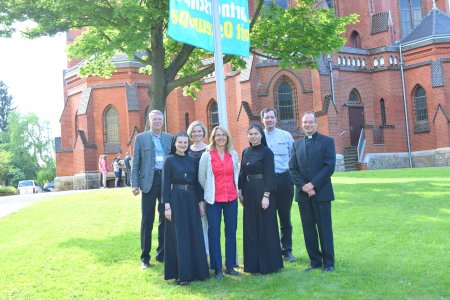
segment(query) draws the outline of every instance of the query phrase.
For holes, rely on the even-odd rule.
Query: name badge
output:
[[[164,157],[162,156],[156,156],[156,161],[159,162],[163,162],[164,161]]]

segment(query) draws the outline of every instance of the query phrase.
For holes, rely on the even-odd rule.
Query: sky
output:
[[[64,101],[63,90],[63,71],[66,67],[67,63],[66,53],[65,34],[59,34],[54,37],[44,37],[33,40],[29,40],[21,37],[20,34],[15,34],[12,38],[8,39],[4,38],[0,38],[0,80],[4,82],[8,88],[8,94],[13,97],[13,106],[17,107],[18,111],[23,114],[33,112],[42,120],[49,121],[52,135],[54,137],[60,136],[60,128],[59,119],[62,113]]]

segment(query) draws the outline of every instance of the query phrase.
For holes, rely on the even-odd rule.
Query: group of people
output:
[[[330,177],[334,171],[336,154],[333,139],[317,132],[317,120],[313,112],[304,113],[302,124],[306,137],[295,142],[289,133],[276,127],[278,113],[272,107],[261,111],[261,120],[264,126],[253,124],[247,128],[248,147],[243,152],[240,164],[238,153],[233,149],[231,136],[226,128],[217,125],[212,131],[207,144],[203,143],[208,134],[205,125],[199,121],[192,122],[186,132],[178,132],[174,136],[163,131],[163,113],[155,109],[149,113],[150,130],[136,135],[132,167],[132,191],[135,196],[142,192],[141,203],[142,210],[141,231],[141,269],[150,268],[151,235],[157,206],[159,214],[157,260],[164,263],[164,276],[166,280],[175,279],[178,284],[185,285],[194,280],[202,280],[209,277],[207,256],[209,253],[209,268],[213,270],[216,279],[225,278],[223,271],[230,276],[239,276],[237,257],[236,237],[238,214],[238,198],[243,207],[243,242],[244,272],[255,274],[271,273],[283,268],[283,259],[292,262],[297,260],[292,253],[292,226],[290,216],[295,184],[296,188],[295,197],[299,204],[306,248],[310,259],[307,271],[322,267],[325,272],[334,271],[334,253],[330,203],[334,198]],[[225,269],[223,269],[221,246],[221,231],[222,215],[224,220],[225,244]],[[281,240],[278,226],[278,217],[280,221]]]
[[[123,160],[121,159],[122,153],[117,153],[117,156],[113,160],[111,164],[115,176],[114,187],[120,187],[122,180],[122,170],[125,174],[125,186],[131,186],[131,162],[132,158],[127,151]],[[107,155],[100,155],[98,164],[98,168],[101,176],[100,181],[100,186],[103,188],[107,188],[107,179],[109,171],[107,160]]]

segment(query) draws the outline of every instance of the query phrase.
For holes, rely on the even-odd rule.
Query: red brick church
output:
[[[240,152],[248,145],[245,130],[248,125],[259,120],[259,111],[265,107],[276,107],[279,112],[279,127],[290,131],[295,138],[300,138],[301,115],[305,111],[314,111],[318,116],[320,131],[335,138],[337,153],[337,170],[354,170],[358,165],[372,169],[450,165],[450,22],[450,0],[384,0],[350,1],[328,0],[323,3],[335,9],[336,15],[360,14],[359,23],[347,26],[347,44],[331,56],[319,59],[319,69],[301,71],[279,68],[276,61],[252,57],[248,58],[246,70],[232,72],[227,65],[225,79],[229,127],[235,148]],[[117,152],[132,152],[134,137],[145,128],[149,99],[147,92],[151,77],[139,73],[140,63],[119,55],[113,61],[117,69],[110,79],[94,77],[81,78],[77,75],[80,61],[70,61],[64,73],[64,109],[61,116],[61,137],[56,138],[56,158],[57,176],[83,176],[97,170],[97,162],[100,154],[109,154],[109,160]],[[176,90],[168,96],[166,130],[171,133],[186,129],[189,123],[197,119],[202,120],[211,130],[218,122],[215,82],[214,74],[203,79],[203,90],[197,94],[196,100],[182,95],[182,90]],[[68,44],[80,33],[72,30],[67,36]],[[292,0],[274,0],[278,5],[286,7]]]

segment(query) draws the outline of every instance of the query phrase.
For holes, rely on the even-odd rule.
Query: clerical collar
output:
[[[311,135],[306,135],[307,140],[308,139],[312,139],[314,137]]]

